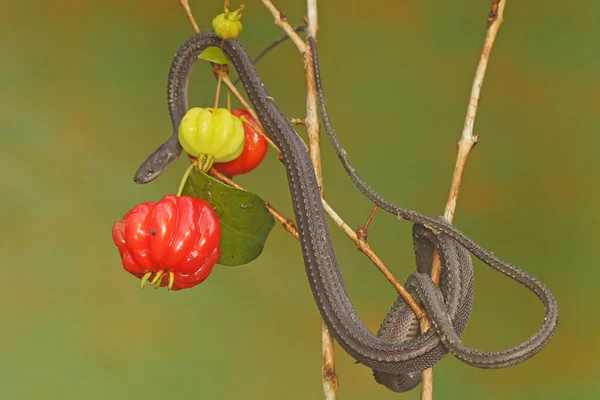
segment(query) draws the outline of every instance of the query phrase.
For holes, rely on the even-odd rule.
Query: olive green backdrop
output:
[[[298,243],[279,226],[275,227],[260,258],[245,267],[216,267],[206,283],[184,292],[140,291],[138,280],[124,272],[110,233],[112,224],[134,205],[175,192],[186,164],[182,159],[151,185],[135,186],[131,177],[144,158],[172,133],[166,105],[166,79],[172,55],[193,31],[176,0],[88,1],[74,0],[3,2],[0,7],[0,113],[1,253],[0,399],[308,399],[321,399],[319,317],[308,287]],[[490,371],[472,368],[449,356],[435,367],[435,399],[474,399],[593,398],[600,393],[598,322],[598,207],[600,84],[599,5],[591,0],[563,1],[509,1],[488,71],[476,126],[481,138],[468,163],[454,224],[485,247],[544,281],[556,295],[560,308],[560,324],[554,339],[539,356],[514,368]],[[324,79],[333,120],[357,170],[378,190],[401,205],[435,216],[443,212],[473,76],[482,45],[491,1],[320,1],[320,46]],[[542,308],[532,294],[477,262],[475,307],[463,339],[474,347],[491,351],[525,341],[541,324]],[[395,298],[394,289],[337,229],[333,235],[348,290],[364,321],[375,331]],[[288,116],[304,115],[303,62],[289,42],[258,65],[266,86]],[[409,223],[378,213],[370,231],[370,243],[402,281],[414,269]],[[327,142],[322,142],[326,198],[353,228],[365,222],[371,208],[345,176]],[[418,392],[394,395],[373,381],[371,372],[337,349],[340,399],[418,399]],[[262,166],[239,181],[291,217],[292,213],[284,171],[271,150]],[[241,40],[252,55],[282,33],[258,0],[248,0]],[[192,105],[212,104],[215,84],[207,65],[200,65],[192,81]],[[190,0],[203,30],[222,6],[221,0]],[[305,14],[303,1],[277,0],[294,24]]]

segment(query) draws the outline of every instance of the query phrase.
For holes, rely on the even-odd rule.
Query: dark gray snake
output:
[[[328,135],[345,169],[355,184],[367,197],[381,208],[401,218],[414,222],[413,235],[418,270],[410,276],[405,286],[424,307],[432,321],[433,329],[421,335],[415,317],[402,298],[398,298],[382,324],[378,336],[369,331],[357,314],[347,294],[334,251],[315,174],[305,145],[264,87],[249,56],[236,40],[225,41],[223,49],[239,74],[250,101],[267,133],[282,152],[307,274],[314,298],[324,321],[340,345],[360,363],[373,369],[377,380],[396,392],[409,390],[419,383],[421,371],[433,365],[450,352],[465,363],[482,368],[500,368],[515,365],[530,358],[541,350],[551,338],[558,322],[558,309],[555,299],[543,283],[485,250],[441,217],[429,217],[397,206],[381,197],[361,179],[352,167],[334,132],[327,113],[314,40],[309,37],[308,42],[313,52],[321,116]],[[483,352],[469,348],[461,342],[460,336],[469,318],[473,297],[473,273],[469,252],[491,267],[523,285],[537,296],[546,308],[544,322],[537,332],[526,341],[509,349],[492,352]],[[136,173],[134,180],[138,183],[147,183],[159,176],[183,151],[177,140],[178,126],[187,109],[187,89],[191,71],[201,52],[209,46],[221,46],[221,39],[212,32],[203,32],[188,39],[176,54],[171,67],[168,84],[168,102],[173,125],[173,136],[148,157]],[[437,287],[429,277],[434,247],[439,251],[442,267],[441,285]]]

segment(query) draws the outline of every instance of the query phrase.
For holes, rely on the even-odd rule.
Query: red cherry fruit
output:
[[[206,279],[220,256],[219,244],[221,233],[220,223],[215,212],[207,202],[200,198],[184,196],[166,195],[158,203],[150,202],[142,203],[126,213],[122,220],[114,224],[112,232],[113,240],[119,250],[125,270],[143,280],[142,287],[148,281],[157,288],[161,286],[167,286],[174,291],[193,287]]]
[[[233,176],[248,173],[257,167],[264,158],[268,149],[268,143],[263,133],[260,132],[260,124],[253,118],[249,112],[243,109],[231,110],[232,114],[241,118],[244,127],[244,131],[246,139],[244,148],[241,155],[234,160],[223,163],[214,163],[213,166],[216,170],[226,175]]]

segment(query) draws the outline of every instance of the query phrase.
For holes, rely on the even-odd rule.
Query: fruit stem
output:
[[[245,9],[245,5],[240,5],[235,11],[231,11],[229,8],[230,4],[230,0],[225,0],[224,6],[224,10],[225,14],[228,19],[238,21],[241,17],[241,12]]]
[[[220,93],[222,78],[221,72],[219,71],[218,81],[217,85],[215,103],[215,107],[214,105],[215,110],[218,109]]]
[[[280,157],[278,158],[282,159],[282,154],[280,150],[277,146],[264,132],[260,127],[254,124],[248,120],[245,116],[241,116],[240,119],[251,127],[257,132],[264,137],[267,141],[278,153]]]
[[[181,181],[177,195],[179,197],[181,196],[185,186],[185,184],[191,173],[192,169],[196,166],[196,162],[192,162],[185,172]]]

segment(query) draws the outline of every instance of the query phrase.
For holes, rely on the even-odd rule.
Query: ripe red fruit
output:
[[[119,250],[125,270],[143,280],[142,287],[149,279],[152,286],[167,286],[174,291],[193,287],[206,279],[220,256],[219,244],[221,233],[220,223],[215,212],[207,202],[200,198],[184,196],[166,195],[158,203],[150,202],[142,203],[126,213],[122,220],[114,224],[112,232],[113,240]]]
[[[268,143],[263,134],[259,132],[260,124],[253,118],[249,112],[243,109],[231,110],[232,114],[241,118],[243,123],[246,140],[244,148],[241,155],[232,161],[221,163],[214,163],[213,166],[216,170],[224,174],[232,176],[248,173],[257,167],[264,158],[268,149]]]

